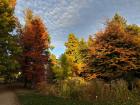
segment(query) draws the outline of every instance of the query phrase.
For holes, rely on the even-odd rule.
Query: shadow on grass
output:
[[[140,105],[139,103],[136,103],[132,101],[122,102],[124,103],[120,102],[112,102],[110,101],[106,102],[108,101],[104,102],[99,101],[89,102],[83,101],[79,101],[68,99],[58,97],[52,96],[48,96],[40,94],[36,92],[32,91],[33,92],[28,92],[22,93],[24,92],[17,93],[17,94],[19,98],[20,103],[21,101],[21,105]]]

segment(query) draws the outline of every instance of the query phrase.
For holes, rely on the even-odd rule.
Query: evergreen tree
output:
[[[71,70],[72,68],[73,76],[75,76],[77,75],[77,70],[78,72],[76,65],[78,61],[79,57],[79,53],[78,49],[79,45],[79,41],[75,36],[74,34],[70,34],[68,38],[68,40],[65,44],[66,48],[66,53],[65,51],[68,60],[70,63],[72,67]]]
[[[60,58],[60,63],[62,71],[62,79],[65,79],[69,77],[69,75],[70,77],[72,73],[71,69],[71,65],[66,55],[67,54],[62,54]]]
[[[108,81],[119,78],[124,78],[128,80],[128,78],[134,77],[134,74],[140,70],[140,63],[139,59],[140,57],[139,50],[140,52],[140,47],[138,43],[136,43],[135,39],[126,29],[127,26],[124,20],[121,16],[115,15],[112,20],[108,21],[107,25],[104,31],[98,32],[96,35],[94,40],[93,41],[93,46],[90,47],[90,59],[89,66],[91,67],[90,70],[91,72],[96,73],[97,77],[102,78]]]
[[[70,34],[68,40],[69,41],[65,43],[66,49],[66,55],[68,59],[69,63],[70,61],[72,72],[73,72],[73,76],[82,76],[82,74],[80,73],[86,72],[88,68],[87,64],[88,60],[88,47],[87,42],[85,42],[83,38],[80,40],[77,39],[74,34]]]
[[[78,50],[78,54],[79,58],[78,57],[77,64],[78,74],[82,76],[81,73],[88,72],[88,67],[87,63],[89,58],[88,49],[88,45],[86,41],[82,38],[79,42]]]
[[[18,54],[21,52],[20,46],[19,46],[17,37],[13,32],[16,28],[16,24],[17,20],[14,16],[14,7],[16,2],[15,0],[11,1],[12,0],[0,0],[0,73],[4,74],[7,78],[7,79],[10,78],[11,74],[17,72],[16,69],[19,68],[19,63],[17,59]]]

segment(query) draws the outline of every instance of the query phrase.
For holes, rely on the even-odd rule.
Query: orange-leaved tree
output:
[[[90,59],[89,66],[91,67],[90,70],[92,72],[96,73],[97,77],[103,78],[104,79],[108,81],[119,78],[124,77],[122,78],[126,77],[128,81],[129,80],[131,80],[128,78],[134,77],[136,72],[140,71],[140,60],[139,62],[140,57],[139,50],[140,52],[140,47],[134,36],[130,34],[131,33],[127,31],[128,29],[126,28],[127,26],[126,22],[122,17],[117,14],[113,17],[113,19],[108,22],[107,21],[107,25],[104,31],[98,32],[93,40],[93,44],[90,45]]]
[[[48,51],[50,43],[49,39],[49,35],[45,26],[43,22],[40,17],[34,16],[33,17],[32,11],[28,9],[27,11],[26,9],[25,15],[26,23],[21,36],[21,43],[23,47],[23,59],[24,57],[23,66],[23,72],[25,75],[25,77],[26,81],[30,81],[29,80],[34,83],[35,83],[35,85],[39,82],[41,82],[45,80],[45,69],[44,65],[48,63],[49,55]]]

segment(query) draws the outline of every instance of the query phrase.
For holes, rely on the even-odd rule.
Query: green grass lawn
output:
[[[93,105],[93,104],[88,102],[84,102],[72,100],[62,98],[51,96],[46,96],[38,94],[25,94],[27,95],[23,94],[25,95],[21,94],[23,95],[18,95],[19,97],[19,99],[22,105]]]
[[[32,93],[28,93],[22,94],[24,93],[20,94],[22,93],[19,94],[18,92],[19,101],[21,102],[21,105],[140,105],[140,103],[137,103],[136,101],[132,101],[116,102],[109,102],[111,101],[107,102],[95,101],[92,103],[91,102],[79,101],[67,99],[62,98],[58,97],[51,96],[47,96],[36,93],[34,93],[30,92]]]

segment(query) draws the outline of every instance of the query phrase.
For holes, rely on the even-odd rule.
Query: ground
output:
[[[41,94],[38,91],[30,89],[16,88],[14,86],[13,90],[10,86],[10,88],[6,87],[8,86],[0,85],[0,105],[140,105],[139,100],[139,98],[138,97],[134,97],[134,100],[128,100],[127,102],[123,101],[125,102],[117,101],[105,101],[101,102],[100,100],[98,101],[91,102],[83,101],[73,100],[65,98],[52,96],[48,96]]]
[[[0,105],[20,105],[18,101],[17,97],[14,91],[6,87],[7,86],[0,85]]]
[[[125,101],[112,101],[108,100],[104,101],[99,100],[95,101],[95,100],[91,102],[83,101],[82,99],[81,101],[65,98],[53,96],[48,96],[41,94],[36,91],[25,92],[25,91],[23,92],[19,91],[21,92],[17,92],[18,97],[20,101],[22,104],[23,105],[140,105],[139,100],[140,99],[135,99],[138,97],[134,97],[134,99]]]

